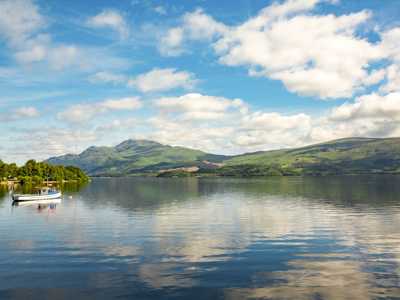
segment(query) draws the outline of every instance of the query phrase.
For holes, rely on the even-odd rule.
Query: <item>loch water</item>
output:
[[[202,178],[97,178],[83,187],[65,187],[62,203],[47,205],[36,204],[20,206],[12,205],[11,194],[5,187],[0,187],[0,299],[250,299],[400,299],[400,176],[347,176],[343,177],[275,177],[258,179]]]

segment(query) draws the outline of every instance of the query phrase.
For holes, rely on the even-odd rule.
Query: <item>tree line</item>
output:
[[[30,160],[26,162],[24,166],[19,167],[14,163],[7,164],[0,160],[0,181],[13,180],[17,180],[23,183],[30,182],[35,182],[40,183],[46,181],[56,181],[60,182],[65,181],[75,181],[84,182],[89,180],[88,176],[80,169],[76,167],[72,166],[51,165],[47,163],[43,162],[37,162],[34,160]]]

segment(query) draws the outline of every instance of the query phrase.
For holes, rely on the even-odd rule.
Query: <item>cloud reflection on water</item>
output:
[[[291,299],[368,299],[399,294],[400,246],[400,206],[397,201],[400,190],[398,178],[393,177],[385,182],[382,176],[374,183],[356,178],[311,179],[287,178],[267,180],[206,180],[104,179],[96,180],[79,194],[79,198],[64,202],[52,222],[59,231],[57,238],[69,247],[60,250],[69,255],[84,259],[86,263],[94,263],[103,274],[91,273],[89,283],[95,286],[119,284],[143,285],[151,289],[171,291],[188,295],[191,288],[217,288],[225,290],[224,297],[234,299],[250,298]],[[125,276],[114,273],[123,264]]]

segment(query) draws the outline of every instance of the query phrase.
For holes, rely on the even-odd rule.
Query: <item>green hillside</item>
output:
[[[180,147],[174,147],[146,140],[128,140],[114,147],[91,147],[78,155],[67,155],[50,158],[47,162],[57,165],[71,165],[81,168],[91,175],[98,175],[117,176],[161,172],[163,177],[183,175],[191,167],[197,167],[198,171],[189,171],[191,176],[261,176],[304,175],[324,175],[400,173],[400,138],[377,139],[367,138],[349,138],[293,149],[286,149],[245,154],[232,157],[210,154],[197,150]]]
[[[81,168],[91,175],[106,175],[113,176],[156,172],[163,169],[168,169],[187,166],[200,165],[204,160],[211,161],[220,161],[227,158],[223,156],[210,154],[197,150],[180,147],[174,147],[147,140],[127,140],[114,147],[91,147],[78,155],[72,155],[70,154],[58,157],[52,157],[46,161],[52,164],[71,165],[76,166]]]
[[[234,176],[291,175],[318,175],[351,174],[390,173],[400,173],[400,138],[377,139],[365,138],[348,138],[300,148],[261,152],[249,154],[240,155],[224,161],[225,166],[217,170],[217,175]]]

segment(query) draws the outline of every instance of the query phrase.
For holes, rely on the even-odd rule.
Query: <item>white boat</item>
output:
[[[51,188],[41,188],[38,193],[34,194],[13,194],[12,199],[15,201],[29,201],[46,200],[57,199],[61,198],[62,194],[61,192]]]

